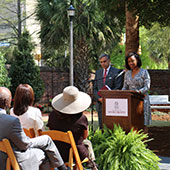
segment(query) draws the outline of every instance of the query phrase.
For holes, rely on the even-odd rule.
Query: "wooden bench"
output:
[[[168,95],[149,95],[150,103],[151,103],[151,107],[152,111],[155,110],[170,110],[170,103],[169,99],[168,101],[169,97]]]

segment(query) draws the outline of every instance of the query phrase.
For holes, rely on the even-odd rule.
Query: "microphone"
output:
[[[120,77],[120,76],[126,72],[126,70],[122,70],[115,78],[116,79]]]
[[[94,82],[99,80],[103,80],[104,78],[105,77],[101,77],[97,79],[88,80],[88,82]],[[110,79],[115,78],[107,75],[105,78],[109,78]]]
[[[121,75],[127,71],[123,70],[115,76],[111,77],[111,75],[107,75],[105,78],[111,79],[115,79],[115,80],[121,76]],[[86,83],[94,82],[99,80],[103,80],[104,78],[105,77],[101,77],[97,79],[88,80],[84,80],[83,83],[88,82]]]

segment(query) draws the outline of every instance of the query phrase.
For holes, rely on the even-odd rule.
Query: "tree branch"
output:
[[[29,18],[35,14],[35,12],[33,12],[33,13],[26,17],[22,20],[20,21],[22,22]]]
[[[13,29],[16,34],[18,34],[18,29],[17,28],[12,22],[5,18],[1,16],[0,17],[1,19],[8,22],[9,26]]]

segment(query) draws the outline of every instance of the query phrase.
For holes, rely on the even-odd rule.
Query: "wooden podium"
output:
[[[132,127],[137,130],[143,129],[144,125],[143,103],[143,100],[144,96],[140,94],[135,91],[127,90],[100,90],[101,95],[103,99],[102,121],[103,125],[105,124],[108,128],[113,129],[114,124],[120,124],[121,127],[127,132],[129,132]]]

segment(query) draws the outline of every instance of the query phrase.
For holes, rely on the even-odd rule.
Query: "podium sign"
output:
[[[108,128],[112,129],[115,123],[120,125],[126,132],[129,132],[132,127],[135,129],[140,130],[138,129],[143,129],[144,125],[143,105],[143,98],[144,96],[134,91],[128,90],[123,91],[121,90],[101,90],[100,92],[103,99],[102,118],[102,123],[106,125]]]
[[[105,100],[106,106],[106,116],[128,116],[128,100],[126,99],[114,99],[106,98],[106,102]]]

